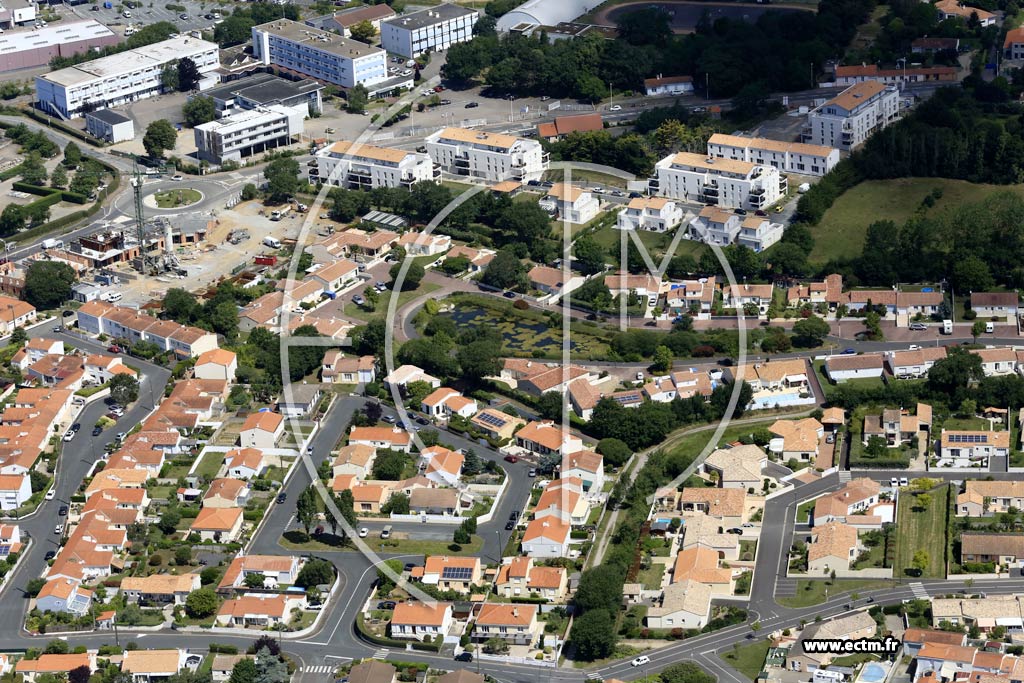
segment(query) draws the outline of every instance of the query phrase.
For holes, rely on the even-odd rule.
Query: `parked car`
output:
[[[394,424],[396,423],[396,419],[394,416],[390,415],[385,415],[382,419],[383,422],[390,424]]]
[[[369,532],[368,528],[364,527],[361,527],[358,532],[358,536],[361,538],[365,538],[367,537]]]
[[[49,561],[55,558],[57,553],[56,552],[56,551],[51,550],[46,552],[44,556],[44,561]]]
[[[58,511],[58,515],[62,517],[68,515],[69,509],[67,505],[61,505]]]
[[[60,535],[63,534],[64,526],[63,524],[57,524],[54,529],[54,534]]]
[[[913,331],[926,331],[929,327],[924,323],[917,322],[909,324],[909,329]]]
[[[536,477],[537,473],[537,472],[536,468],[530,468],[528,472],[528,477],[532,477],[530,478]]]
[[[479,107],[479,103],[477,102],[468,102],[465,106],[465,108],[469,109],[471,108],[475,108]]]
[[[892,477],[890,480],[890,486],[895,488],[899,486],[899,479],[896,477]]]
[[[115,344],[108,347],[106,351],[113,353],[121,353],[121,348],[117,345]]]
[[[509,520],[514,521],[518,520],[521,511],[515,510],[511,512],[509,516]]]
[[[45,495],[45,500],[51,500],[55,499],[56,495],[56,491],[54,488],[50,488]]]
[[[103,430],[101,426],[97,425],[93,428],[92,432],[92,436],[97,436],[101,434]]]
[[[907,477],[901,477],[899,483],[900,487],[909,485],[909,481]]]
[[[509,454],[504,457],[504,460],[510,463],[517,463],[518,461],[518,457],[514,455],[510,454]]]
[[[826,439],[826,443],[832,444],[836,442],[836,437],[834,433],[831,433],[827,435]]]
[[[857,353],[856,349],[852,348],[847,348],[841,353],[844,355],[854,355]]]
[[[468,652],[463,652],[455,656],[454,660],[461,662],[473,662],[473,657],[472,653]]]
[[[516,522],[512,521],[508,521],[505,526],[505,530],[508,531],[514,530],[516,526]]]

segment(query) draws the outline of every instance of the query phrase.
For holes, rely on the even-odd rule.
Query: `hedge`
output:
[[[11,186],[14,190],[45,197],[54,194],[60,194],[60,190],[54,188],[36,185],[22,181],[17,181]]]
[[[46,115],[33,109],[27,107],[19,109],[19,113],[38,122],[45,124],[49,127],[55,128],[69,135],[85,142],[95,147],[101,147],[106,145],[105,141],[93,137],[73,127],[67,125],[58,119]]]
[[[363,613],[356,614],[356,626],[360,636],[364,639],[372,643],[386,646],[403,648],[409,645],[416,650],[426,651],[435,653],[440,651],[440,645],[432,643],[424,643],[416,641],[407,641],[388,638],[378,636],[369,632],[364,623],[363,618]]]
[[[21,174],[23,164],[19,164],[9,169],[0,173],[0,182],[8,180]]]
[[[98,193],[97,199],[89,208],[75,212],[28,230],[20,232],[16,236],[19,240],[32,239],[45,235],[92,216],[100,210],[104,199],[118,190],[120,182],[120,176],[118,171],[108,164],[99,159],[95,159],[113,179],[106,189]],[[80,196],[73,193],[67,193],[71,195]]]

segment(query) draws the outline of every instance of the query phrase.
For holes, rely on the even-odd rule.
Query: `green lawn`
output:
[[[369,537],[365,539],[370,549],[386,555],[399,554],[443,555],[478,555],[481,551],[483,544],[481,536],[473,535],[470,544],[462,545],[458,551],[452,551],[452,544],[448,541],[420,539],[402,539],[394,538],[384,541],[379,538]],[[313,539],[302,543],[297,543],[289,537],[290,532],[280,539],[279,544],[286,549],[304,551],[361,551],[351,542],[341,546],[334,542],[335,537],[328,533],[322,535],[322,541]]]
[[[635,233],[655,260],[655,266],[660,265],[660,260],[669,247],[674,236],[674,231],[663,233],[642,230]],[[592,234],[595,241],[609,251],[610,256],[618,257],[621,248],[620,241],[624,233],[612,226],[597,229]],[[691,240],[681,239],[674,253],[677,255],[690,254],[695,260],[699,260],[702,254],[707,247],[702,243]]]
[[[722,655],[723,659],[748,679],[754,681],[761,672],[770,646],[770,641],[764,640],[745,645],[736,647]]]
[[[932,501],[926,509],[915,509],[915,497],[905,491],[899,496],[896,531],[896,551],[893,567],[894,575],[900,576],[904,575],[905,570],[911,567],[914,554],[920,549],[928,553],[929,563],[922,576],[926,578],[945,578],[945,551],[947,546],[946,529],[946,519],[950,490],[947,484],[931,491]]]
[[[202,459],[196,467],[195,474],[201,476],[211,479],[215,478],[224,461],[225,453],[209,451],[202,456]]]
[[[961,418],[949,417],[943,423],[942,428],[949,430],[963,430],[988,431],[993,423],[986,419],[974,417],[968,418]],[[994,424],[994,431],[1004,431],[1005,426],[997,421]]]
[[[809,260],[815,263],[824,263],[832,259],[844,259],[860,255],[868,225],[877,220],[890,220],[901,226],[910,218],[925,197],[935,188],[942,188],[943,195],[927,213],[933,213],[967,202],[977,202],[996,192],[1007,191],[1024,195],[1024,185],[1001,186],[969,183],[965,181],[934,178],[902,178],[896,179],[863,182],[843,194],[825,214],[819,224],[811,229],[816,242]]]
[[[837,580],[830,585],[827,580],[799,580],[797,586],[797,592],[795,596],[777,598],[776,602],[784,607],[795,608],[807,607],[823,603],[826,599],[826,590],[830,598],[846,593],[886,588],[893,585],[893,581],[883,580]]]
[[[187,206],[194,204],[202,199],[201,193],[191,189],[184,188],[180,189],[175,189],[153,195],[158,207],[162,209],[167,209]]]
[[[809,523],[811,519],[811,512],[813,511],[816,500],[809,500],[799,505],[797,509],[796,521],[800,523]]]
[[[643,584],[644,588],[652,590],[660,589],[662,580],[665,570],[665,565],[658,563],[652,563],[648,569],[642,569],[637,576],[637,582]]]

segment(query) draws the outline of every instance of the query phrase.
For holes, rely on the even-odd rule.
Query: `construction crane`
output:
[[[158,222],[164,236],[164,243],[163,258],[159,255],[153,255],[150,251],[147,239],[146,222],[143,199],[143,178],[136,159],[133,163],[131,183],[133,190],[136,236],[139,247],[139,253],[138,268],[143,275],[155,275],[163,272],[176,270],[179,266],[173,250],[173,232],[171,223],[166,217],[162,217]]]

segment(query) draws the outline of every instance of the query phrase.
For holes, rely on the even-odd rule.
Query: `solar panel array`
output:
[[[465,581],[472,579],[472,568],[468,567],[445,567],[442,571],[441,578],[447,580]]]
[[[491,426],[502,427],[507,421],[507,420],[491,413],[481,413],[476,417],[482,422]]]
[[[11,551],[11,545],[0,545],[0,557],[8,557]]]
[[[611,397],[616,401],[621,404],[640,402],[642,399],[639,394],[632,393],[628,394],[624,394]]]
[[[979,434],[952,434],[948,435],[948,439],[949,443],[979,444],[988,442],[988,435],[983,433]]]

